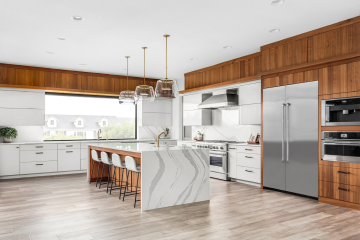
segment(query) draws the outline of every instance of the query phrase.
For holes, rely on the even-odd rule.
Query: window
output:
[[[61,94],[45,93],[45,114],[47,118],[53,117],[58,122],[55,126],[55,120],[50,120],[50,126],[44,126],[44,141],[73,140],[93,140],[97,139],[97,132],[99,128],[104,139],[107,134],[109,139],[132,139],[136,138],[136,106],[131,104],[119,104],[117,97],[82,96]],[[76,118],[76,124],[73,123]],[[80,131],[79,126],[81,126],[81,131]]]

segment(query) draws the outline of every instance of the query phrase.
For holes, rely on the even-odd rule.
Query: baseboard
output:
[[[343,201],[327,198],[323,197],[319,197],[319,202],[325,203],[328,204],[342,207],[351,209],[360,211],[360,204],[357,204]]]
[[[39,177],[48,176],[61,175],[76,174],[83,173],[87,173],[87,170],[81,170],[77,171],[73,171],[55,172],[49,173],[31,174],[24,174],[8,176],[4,176],[0,177],[0,180],[5,179],[15,179],[22,178]],[[86,179],[83,180],[87,180],[87,177]]]
[[[242,183],[254,186],[261,187],[261,184],[259,183],[251,182],[237,179],[231,178],[231,181],[238,182],[238,183]]]

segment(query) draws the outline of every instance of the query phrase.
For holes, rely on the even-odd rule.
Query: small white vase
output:
[[[12,140],[12,138],[8,138],[4,137],[4,143],[12,143],[13,138]]]

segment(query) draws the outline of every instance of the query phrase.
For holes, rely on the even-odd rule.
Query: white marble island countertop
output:
[[[144,143],[98,143],[94,144],[89,144],[89,148],[98,151],[103,151],[109,154],[115,153],[120,155],[123,161],[127,155],[138,159],[137,163],[141,165],[141,211],[197,202],[210,200],[210,164],[209,149],[188,147],[184,146],[163,146],[157,147],[156,144]],[[91,167],[91,158],[89,164]]]

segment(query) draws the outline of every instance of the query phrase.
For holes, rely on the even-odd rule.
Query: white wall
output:
[[[173,100],[173,124],[171,134],[171,138],[174,139],[182,140],[182,97],[178,97],[174,99]],[[177,80],[177,82],[179,90],[180,91],[184,90],[184,78]]]
[[[13,126],[11,127],[16,129],[18,133],[18,137],[15,139],[13,139],[13,142],[42,142],[43,140],[43,127],[39,126]],[[0,141],[1,142],[3,142],[3,138],[1,136]],[[0,126],[0,128],[6,127],[4,126]]]

